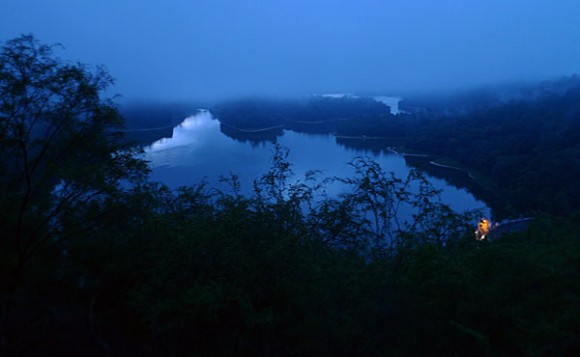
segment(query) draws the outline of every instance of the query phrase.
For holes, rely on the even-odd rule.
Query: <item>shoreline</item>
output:
[[[220,125],[223,125],[229,128],[245,133],[256,133],[269,131],[278,129],[282,129],[286,126],[283,124],[279,125],[270,127],[255,129],[246,129],[240,128],[224,123],[220,121]]]
[[[169,125],[171,126],[166,126],[150,128],[132,129],[126,129],[118,130],[118,132],[128,133],[137,132],[144,132],[151,131],[162,130],[171,128],[171,129],[175,128],[175,125]]]
[[[319,125],[329,123],[337,122],[347,120],[345,119],[332,119],[328,120],[310,121],[290,120],[286,120],[287,122],[291,124],[293,123],[300,124],[315,125]]]
[[[364,136],[346,136],[344,135],[330,134],[337,138],[341,139],[345,139],[364,140],[389,140],[394,138],[392,137],[382,137]]]
[[[467,174],[471,179],[475,181],[475,177],[472,175],[470,171],[463,168],[447,165],[441,164],[434,161],[430,161],[429,164],[434,165],[434,166],[443,168],[455,170],[467,173]]]
[[[453,166],[437,163],[434,159],[428,162],[431,165],[442,168],[459,171],[464,172],[473,180],[476,181],[475,177],[471,173],[470,171],[466,169],[461,167]],[[418,154],[399,152],[394,149],[394,148],[390,147],[386,149],[391,152],[395,153],[404,157],[426,158],[435,158],[439,156],[430,154]]]

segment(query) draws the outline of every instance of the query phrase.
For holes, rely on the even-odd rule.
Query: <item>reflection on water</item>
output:
[[[204,140],[207,140],[209,135],[216,131],[214,129],[220,125],[216,120],[212,120],[211,114],[207,111],[201,111],[197,114],[186,118],[183,122],[173,129],[172,136],[169,138],[163,138],[151,144],[148,148],[148,152],[154,153],[178,147],[188,146],[197,147],[203,145]],[[158,158],[159,156],[152,155],[151,158]]]
[[[227,176],[231,173],[238,175],[244,192],[251,192],[253,180],[266,172],[272,163],[271,158],[274,151],[274,143],[270,141],[258,143],[244,142],[232,139],[220,132],[220,123],[206,110],[184,120],[179,126],[175,127],[171,138],[165,138],[155,142],[145,148],[145,157],[150,163],[152,170],[152,179],[160,181],[173,188],[184,185],[198,183],[204,178],[212,185],[219,185],[219,176]],[[308,171],[317,170],[325,177],[351,177],[354,173],[349,163],[354,157],[362,155],[351,148],[338,144],[335,136],[307,134],[286,130],[273,140],[290,150],[289,160],[292,164],[293,182],[301,180]],[[459,189],[436,177],[428,177],[435,188],[443,190],[442,199],[454,209],[460,211],[481,208],[487,209],[484,203],[475,199],[466,189]],[[410,169],[401,155],[384,150],[373,150],[364,154],[369,156],[376,162],[380,164],[385,172],[393,172],[399,177],[406,177]],[[329,194],[335,194],[345,188],[338,185],[331,186],[327,190]]]

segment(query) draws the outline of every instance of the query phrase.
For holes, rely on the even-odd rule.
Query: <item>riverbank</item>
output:
[[[334,133],[333,136],[339,139],[343,139],[364,140],[383,140],[388,141],[397,140],[399,141],[403,138],[395,137],[374,136],[368,136],[364,135],[360,136],[352,136],[342,135]]]
[[[221,121],[220,120],[220,124],[229,128],[235,130],[239,131],[243,133],[255,133],[266,132],[285,128],[284,124],[273,126],[262,128],[249,129],[241,128],[231,125],[225,123]]]
[[[492,210],[492,215],[497,219],[505,219],[509,217],[517,216],[518,212],[513,211],[510,207],[509,203],[495,193],[495,186],[483,175],[476,170],[465,168],[452,159],[429,154],[400,152],[395,148],[389,148],[390,151],[404,157],[407,163],[424,171],[433,176],[444,179],[457,187],[466,189],[479,199],[487,203]]]
[[[409,165],[414,166],[426,171],[430,175],[444,180],[459,188],[464,188],[476,196],[479,200],[488,203],[494,212],[498,212],[501,205],[496,203],[497,199],[491,194],[485,192],[479,186],[475,176],[458,166],[440,162],[441,158],[432,155],[414,151],[405,147],[405,137],[399,137],[352,135],[343,135],[326,132],[320,134],[334,137],[337,144],[365,155],[372,153],[376,155],[390,152],[402,156]],[[244,128],[224,123],[217,119],[221,127],[221,133],[240,142],[250,142],[255,144],[269,142],[276,142],[283,136],[284,132],[309,133],[309,131],[300,131],[283,124],[256,128]],[[154,132],[160,129],[171,129],[167,127],[157,127],[147,130]],[[200,129],[195,129],[196,133],[200,133]],[[143,130],[142,134],[148,131]]]

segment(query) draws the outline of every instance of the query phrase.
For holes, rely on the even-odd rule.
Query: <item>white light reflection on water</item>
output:
[[[200,112],[184,120],[179,126],[175,127],[171,138],[165,138],[155,142],[145,149],[145,157],[150,163],[152,170],[151,179],[166,183],[170,188],[198,183],[205,178],[212,186],[218,186],[220,176],[227,176],[231,173],[238,175],[242,186],[242,192],[249,193],[252,189],[253,180],[266,173],[272,163],[271,159],[274,152],[274,143],[268,142],[257,145],[235,140],[220,132],[220,123],[207,111]],[[294,183],[303,179],[307,171],[316,170],[321,171],[321,177],[350,177],[354,175],[354,171],[348,164],[354,157],[362,155],[337,143],[335,137],[328,135],[312,135],[286,130],[277,140],[280,145],[289,149],[290,154],[288,159],[292,164],[293,177],[288,183]],[[440,178],[428,177],[434,188],[442,190],[441,199],[459,212],[483,207],[485,212],[490,212],[484,203],[476,199],[464,189],[456,188]],[[383,152],[377,155],[367,153],[375,162],[379,163],[385,172],[393,172],[400,178],[406,177],[410,169],[401,155],[388,152]],[[335,184],[327,186],[327,192],[332,196],[344,191],[344,186]]]

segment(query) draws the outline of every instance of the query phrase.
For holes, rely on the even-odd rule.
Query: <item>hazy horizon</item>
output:
[[[411,92],[447,91],[493,84],[547,80],[580,73],[580,22],[576,20],[580,10],[580,2],[564,0],[551,2],[536,0],[484,1],[362,0],[358,2],[321,0],[268,1],[264,0],[162,1],[140,2],[132,0],[83,2],[60,0],[48,2],[37,0],[5,0],[0,4],[3,20],[0,24],[0,41],[5,41],[29,32],[44,43],[62,43],[66,49],[56,51],[60,58],[94,65],[104,65],[117,80],[112,92],[121,94],[125,100],[153,99],[162,101],[201,100],[218,100],[241,96],[293,96],[342,92],[399,95]]]

